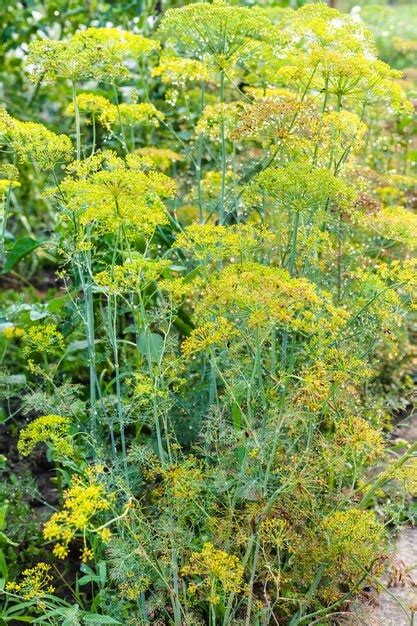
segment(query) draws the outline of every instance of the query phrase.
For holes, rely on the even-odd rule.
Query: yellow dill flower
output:
[[[170,496],[176,499],[183,500],[188,499],[192,500],[202,491],[206,480],[201,465],[196,458],[191,456],[182,463],[170,467],[164,471],[164,486]]]
[[[119,79],[128,77],[129,73],[125,65],[125,61],[130,58],[136,58],[157,49],[159,44],[136,34],[114,28],[90,28],[77,32],[69,41],[55,40],[40,40],[29,43],[28,68],[30,78],[36,82],[42,80],[47,83],[53,83],[62,78],[76,82],[81,80],[94,79],[98,81],[113,82]]]
[[[137,600],[141,593],[147,590],[151,584],[151,580],[145,576],[141,576],[141,577],[131,580],[123,582],[118,585],[118,590],[122,598],[133,601]]]
[[[22,573],[23,579],[19,582],[8,582],[6,585],[6,591],[16,594],[23,597],[26,600],[42,599],[47,594],[51,594],[56,590],[51,583],[53,579],[50,574],[51,566],[42,562],[40,562],[32,568],[25,569]]]
[[[6,339],[10,340],[14,338],[21,338],[24,336],[25,332],[22,328],[11,325],[5,327],[2,332]]]
[[[337,163],[343,156],[346,150],[356,150],[361,147],[365,135],[368,129],[357,114],[343,110],[341,111],[333,111],[323,116],[322,121],[320,143],[320,151],[325,159],[331,152],[333,161]]]
[[[417,215],[412,211],[400,206],[383,208],[379,211],[364,218],[364,224],[370,228],[385,239],[389,239],[405,245],[412,250],[417,249]]]
[[[274,239],[273,233],[265,228],[261,228],[247,224],[227,226],[208,224],[200,224],[196,223],[186,227],[183,232],[178,235],[175,242],[177,247],[192,254],[196,259],[207,261],[211,260],[215,261],[227,258],[236,258],[240,259],[251,256],[258,250],[264,250],[267,245],[272,246]]]
[[[347,453],[364,458],[368,461],[373,461],[384,454],[384,439],[382,433],[371,426],[365,419],[354,416],[336,422],[336,441],[340,444],[346,447]]]
[[[317,411],[327,401],[331,399],[331,392],[332,386],[331,382],[333,374],[333,370],[329,372],[325,364],[317,360],[311,367],[302,370],[300,376],[302,382],[295,395],[295,400],[300,406],[304,406],[311,411]]]
[[[69,137],[65,135],[57,135],[41,124],[30,122],[24,122],[11,117],[3,109],[0,121],[0,135],[4,135],[4,141],[9,143],[18,156],[21,162],[33,160],[37,162],[42,168],[49,169],[53,168],[56,164],[68,161],[72,158],[73,148],[72,143]]]
[[[396,481],[401,485],[405,492],[409,494],[413,497],[417,495],[417,458],[413,457],[398,467],[388,468],[386,473],[387,477]]]
[[[231,103],[220,103],[207,105],[204,109],[198,122],[195,128],[196,135],[202,134],[207,136],[214,142],[220,142],[221,138],[221,130],[222,128],[226,139],[230,137],[237,124],[242,106],[242,102],[233,102]]]
[[[259,537],[262,542],[267,545],[273,545],[280,548],[283,546],[286,540],[288,532],[287,522],[279,517],[268,517],[263,519],[259,526]]]
[[[230,5],[222,0],[216,0],[211,3],[192,3],[180,8],[166,11],[162,20],[159,32],[162,37],[175,43],[180,51],[185,51],[187,55],[199,58],[209,57],[214,64],[221,67],[226,63],[236,62],[240,58],[253,56],[265,47],[266,42],[272,42],[278,44],[283,40],[280,32],[269,20],[262,11],[257,9]]]
[[[131,154],[124,160],[117,157],[114,153],[106,151],[77,165],[72,165],[70,169],[77,177],[67,176],[60,185],[60,190],[69,209],[79,214],[81,225],[94,224],[99,232],[116,232],[122,226],[128,229],[130,234],[141,236],[151,236],[157,225],[166,224],[168,220],[162,199],[173,197],[176,191],[175,182],[164,174],[153,170],[147,172],[143,171],[145,161],[138,155]]]
[[[360,575],[364,567],[367,571],[373,562],[381,553],[381,548],[385,545],[386,535],[384,526],[376,517],[375,512],[352,508],[344,511],[336,511],[325,518],[322,524],[327,536],[327,552],[329,557],[351,575],[349,578]],[[355,561],[359,562],[358,566]]]
[[[137,257],[125,262],[124,265],[116,265],[110,270],[106,270],[95,275],[95,282],[100,286],[104,287],[111,293],[118,293],[132,290],[133,289],[142,289],[158,278],[165,269],[169,267],[170,262],[163,259],[148,259],[144,257]]]
[[[125,125],[133,127],[139,124],[148,123],[154,126],[158,126],[160,121],[164,119],[164,114],[160,111],[151,103],[135,103],[131,104],[127,103],[123,103],[119,105],[119,110],[118,115],[120,115],[121,122]]]
[[[57,330],[57,326],[54,324],[36,324],[29,327],[23,336],[23,341],[24,345],[23,352],[25,356],[35,352],[46,354],[52,354],[58,351],[62,351],[65,347],[63,334]]]
[[[48,415],[37,418],[20,432],[17,447],[20,454],[27,457],[33,450],[38,443],[46,443],[52,445],[57,456],[62,457],[71,457],[74,451],[71,437],[69,433],[71,423],[69,419],[56,415]]]
[[[196,316],[201,318],[210,315],[244,315],[249,325],[277,326],[305,334],[318,334],[323,335],[327,332],[331,333],[341,327],[350,316],[346,311],[334,306],[328,294],[318,294],[316,286],[305,278],[292,278],[286,270],[254,263],[243,263],[238,265],[231,265],[226,267],[210,279],[196,307]]]
[[[173,85],[180,88],[185,88],[188,83],[197,82],[208,82],[212,80],[211,73],[205,64],[200,61],[195,59],[182,58],[171,53],[165,53],[161,55],[158,66],[153,68],[152,73],[152,77],[160,77],[163,83]]]
[[[164,171],[168,170],[171,165],[178,162],[183,161],[183,156],[174,151],[167,148],[159,148],[151,146],[147,147],[136,149],[136,153],[143,157],[150,158],[155,166]]]
[[[58,544],[55,544],[52,551],[54,555],[58,558],[62,560],[66,558],[66,557],[69,553],[69,549],[61,544],[56,543]]]
[[[287,145],[291,148],[303,138],[314,139],[317,132],[318,121],[310,104],[292,99],[284,99],[277,97],[263,97],[256,99],[253,103],[245,104],[243,109],[237,120],[236,127],[230,133],[231,139],[238,141],[243,139],[258,140],[265,147],[269,147],[276,151],[278,144]]]
[[[206,542],[203,546],[201,552],[193,552],[190,557],[188,563],[182,568],[181,573],[185,576],[191,576],[195,575],[202,579],[200,583],[193,588],[216,605],[220,599],[219,593],[238,593],[242,591],[244,568],[237,557],[229,554],[225,551],[216,549],[211,542]]]
[[[190,295],[193,289],[193,286],[191,282],[186,282],[183,277],[173,278],[158,281],[158,288],[168,294],[172,300],[173,304],[179,304],[189,295]]]
[[[104,543],[108,543],[110,540],[112,536],[112,534],[109,528],[105,527],[107,528],[102,528],[98,530],[97,529],[97,534]]]
[[[268,168],[255,177],[253,182],[249,185],[245,193],[245,198],[249,201],[256,201],[260,191],[268,193],[273,199],[275,204],[285,209],[289,208],[300,211],[324,209],[328,201],[332,202],[335,206],[349,211],[355,196],[354,189],[339,179],[330,171],[324,168],[313,168],[310,164],[301,162],[293,162],[282,168]]]
[[[19,176],[19,171],[15,165],[7,163],[4,163],[0,164],[0,179],[5,179],[13,182],[18,180]]]
[[[104,97],[93,93],[82,93],[77,96],[77,103],[80,113],[86,115],[86,123],[90,124],[92,119],[110,131],[111,126],[117,121],[117,107]],[[75,116],[74,107],[74,103],[71,102],[65,110],[65,114],[71,116]]]
[[[223,345],[238,333],[236,327],[223,317],[219,317],[215,322],[208,322],[192,330],[190,335],[182,342],[181,349],[184,356],[189,357],[199,352],[204,351],[213,346],[219,345]]]
[[[6,194],[12,189],[20,186],[20,182],[16,180],[14,180],[0,179],[0,200],[3,199]]]
[[[85,546],[84,547],[81,552],[80,557],[81,561],[84,563],[86,563],[91,560],[94,556],[94,555],[93,551],[89,548]]]
[[[137,372],[134,376],[134,393],[138,396],[150,396],[154,391],[154,381],[148,376],[144,374]]]
[[[86,482],[77,475],[73,480],[71,487],[64,492],[64,502],[61,511],[54,513],[44,526],[43,532],[45,539],[57,542],[54,553],[60,558],[64,557],[72,539],[79,533],[93,532],[94,528],[90,524],[96,516],[110,508],[112,499],[106,491],[103,485],[97,483],[91,472]]]

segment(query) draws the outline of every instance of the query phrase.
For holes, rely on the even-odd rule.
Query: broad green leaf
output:
[[[3,269],[3,273],[7,273],[22,259],[42,244],[42,242],[35,240],[30,237],[23,237],[16,240],[9,253]]]
[[[143,356],[148,358],[149,356],[152,361],[159,361],[163,351],[164,347],[164,342],[162,337],[159,334],[146,331],[140,334],[138,342],[138,346],[139,350]]]

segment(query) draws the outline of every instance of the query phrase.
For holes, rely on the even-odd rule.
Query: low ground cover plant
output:
[[[411,406],[413,389],[413,328],[416,296],[415,123],[413,98],[416,77],[409,69],[416,41],[394,42],[396,70],[386,62],[386,37],[378,59],[375,11],[347,15],[318,2],[295,9],[265,5],[253,7],[216,0],[162,8],[158,6],[112,14],[119,23],[103,22],[93,5],[83,23],[76,11],[56,9],[61,28],[38,33],[29,29],[21,55],[9,51],[3,66],[24,84],[23,94],[10,95],[11,76],[4,79],[7,106],[0,111],[2,304],[0,332],[4,437],[1,524],[2,623],[211,625],[322,624],[336,621],[365,586],[375,587],[389,557],[389,536],[394,528],[417,517],[411,498],[417,491],[415,446],[391,439],[393,419]]]

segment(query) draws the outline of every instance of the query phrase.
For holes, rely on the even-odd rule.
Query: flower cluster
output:
[[[185,576],[198,576],[201,582],[191,583],[188,588],[190,593],[196,593],[204,596],[214,605],[218,604],[223,594],[232,593],[238,593],[242,590],[244,568],[237,557],[229,554],[225,551],[216,549],[212,543],[208,542],[203,545],[201,552],[193,552],[190,557],[187,565],[183,566],[182,573]]]
[[[95,275],[95,280],[98,285],[107,289],[111,293],[129,292],[136,289],[143,289],[146,285],[157,280],[163,271],[170,266],[170,262],[162,259],[148,259],[144,257],[137,257],[125,262],[124,265],[115,265],[110,272],[106,270]]]
[[[189,357],[197,353],[201,352],[218,345],[222,346],[238,333],[236,327],[225,318],[218,317],[216,322],[208,322],[192,330],[190,334],[183,342],[181,348],[184,356]]]
[[[61,511],[54,513],[44,526],[43,533],[46,540],[56,542],[53,549],[54,555],[62,559],[67,556],[70,542],[80,533],[85,537],[88,531],[95,532],[92,522],[95,517],[111,507],[111,498],[103,486],[96,481],[93,472],[89,472],[87,483],[82,478],[75,476],[72,485],[64,492],[64,502]]]
[[[236,315],[244,315],[247,319],[249,326],[279,327],[304,334],[311,334],[333,332],[345,324],[349,316],[347,312],[334,306],[328,296],[318,293],[314,284],[303,278],[292,278],[288,271],[256,263],[242,263],[244,264],[227,266],[210,280],[197,307],[197,314]]]
[[[46,443],[52,446],[57,457],[66,458],[71,457],[74,451],[71,437],[69,433],[71,423],[69,419],[58,415],[48,415],[37,418],[20,432],[17,448],[20,454],[27,457],[33,450],[38,443]]]
[[[25,355],[29,355],[35,352],[46,354],[53,354],[57,351],[62,351],[65,347],[63,334],[56,328],[58,327],[54,324],[35,324],[27,328],[27,329],[23,337],[23,352]]]
[[[38,163],[41,168],[52,169],[58,163],[68,161],[72,158],[73,152],[73,148],[72,143],[69,137],[65,135],[57,135],[41,124],[32,122],[24,122],[11,117],[4,110],[0,112],[0,135],[3,143],[8,143],[17,154],[21,162],[33,160]]]
[[[103,152],[91,158],[83,172],[75,165],[74,170],[78,177],[68,176],[61,182],[60,191],[68,208],[79,215],[80,221],[83,225],[94,224],[100,232],[115,232],[123,226],[139,236],[150,236],[157,226],[168,222],[162,199],[173,197],[176,190],[175,182],[162,173],[155,171],[143,172],[143,163],[138,155],[129,155],[125,161],[111,153]]]
[[[24,600],[41,600],[45,595],[54,593],[55,589],[52,584],[53,579],[50,573],[51,566],[40,561],[37,565],[32,568],[25,569],[22,573],[23,578],[22,578],[21,582],[8,582],[6,586],[6,591],[23,597]]]
[[[78,31],[69,41],[54,40],[40,40],[32,42],[29,47],[28,66],[29,75],[35,82],[42,81],[48,83],[54,83],[59,79],[68,79],[74,82],[91,79],[107,82],[112,82],[130,76],[124,61],[130,58],[136,59],[142,55],[158,49],[158,42],[150,40],[136,34],[114,28],[90,28]]]
[[[274,235],[266,229],[253,226],[249,224],[244,224],[232,226],[224,226],[208,224],[199,224],[195,223],[186,227],[176,240],[176,247],[188,251],[195,259],[203,261],[216,261],[221,259],[232,258],[241,260],[255,255],[257,250],[264,250],[269,246],[273,247]]]

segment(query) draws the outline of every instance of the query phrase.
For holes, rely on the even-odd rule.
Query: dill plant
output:
[[[43,528],[46,558],[6,584],[4,614],[35,617],[45,623],[191,624],[227,625],[309,624],[347,610],[348,602],[383,571],[391,511],[415,492],[415,445],[399,457],[389,444],[390,412],[410,386],[409,333],[416,296],[415,221],[411,191],[416,176],[401,152],[386,154],[375,138],[382,133],[394,140],[411,124],[412,108],[399,84],[400,74],[378,59],[371,33],[360,22],[318,3],[294,11],[231,5],[219,0],[169,9],[151,37],[113,27],[78,30],[68,39],[31,41],[26,65],[31,79],[63,91],[63,119],[74,121],[71,137],[1,113],[0,132],[10,163],[4,165],[4,216],[28,171],[44,170],[48,182],[39,190],[51,213],[51,241],[43,243],[43,255],[53,261],[63,293],[36,309],[7,302],[1,338],[6,375],[8,423],[23,410],[31,422],[19,423],[17,449],[22,455],[45,454],[53,465],[60,503]],[[25,371],[23,403],[8,371]]]

